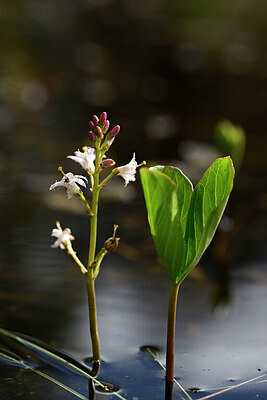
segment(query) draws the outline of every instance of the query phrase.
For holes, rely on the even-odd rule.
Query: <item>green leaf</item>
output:
[[[224,211],[231,191],[233,186],[234,169],[230,157],[218,158],[207,170],[193,192],[187,220],[186,233],[185,232],[186,251],[184,254],[182,273],[185,277],[194,266],[198,263],[204,252],[210,243],[215,233]]]
[[[176,186],[176,193],[178,205],[178,211],[180,223],[184,234],[185,232],[187,213],[188,213],[191,197],[193,190],[193,186],[191,181],[184,175],[180,169],[174,167],[164,166],[151,167],[149,171],[160,171],[167,175],[175,182]]]
[[[156,248],[162,263],[171,281],[176,284],[180,283],[198,262],[211,241],[224,211],[233,185],[234,170],[230,157],[218,158],[207,170],[194,190],[190,181],[178,168],[157,166],[149,169],[142,168],[140,172],[151,232]]]
[[[178,209],[177,183],[166,174],[165,168],[161,167],[150,169],[142,168],[140,172],[147,207],[148,217],[151,232],[155,245],[157,251],[163,265],[169,277],[172,281],[176,281],[177,269],[177,260],[182,259],[184,251],[183,229],[180,216],[185,214],[182,204]],[[180,177],[180,181],[188,179],[177,169],[177,180],[179,181],[178,174]],[[184,198],[188,203],[183,207],[187,211],[189,206],[189,196],[185,194]],[[183,189],[188,187],[186,182],[183,186],[181,181],[180,185]],[[167,173],[170,173],[169,168]]]
[[[246,136],[244,131],[241,126],[236,126],[231,122],[227,120],[222,120],[216,125],[214,134],[216,143],[218,148],[223,155],[228,155],[232,158],[235,168],[238,169],[242,164],[245,152],[246,142]]]

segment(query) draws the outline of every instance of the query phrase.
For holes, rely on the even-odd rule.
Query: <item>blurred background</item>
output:
[[[74,247],[83,259],[87,256],[88,222],[77,200],[67,201],[65,191],[48,192],[49,186],[61,177],[56,168],[61,164],[66,172],[82,173],[79,167],[65,157],[87,144],[88,122],[92,115],[107,111],[112,125],[121,124],[121,130],[109,154],[120,165],[127,163],[135,150],[138,163],[144,160],[152,164],[169,164],[181,167],[195,183],[203,172],[220,153],[214,134],[218,122],[225,119],[242,127],[246,135],[246,151],[237,175],[235,186],[224,222],[214,244],[181,292],[184,302],[180,328],[187,335],[188,343],[178,343],[179,350],[191,348],[192,338],[197,338],[193,352],[197,352],[207,326],[214,323],[214,309],[218,309],[222,337],[227,338],[224,328],[226,320],[230,322],[229,334],[233,340],[232,321],[237,322],[236,345],[244,322],[262,333],[254,339],[254,356],[261,349],[266,355],[266,335],[265,308],[267,283],[266,254],[267,193],[266,189],[267,129],[267,39],[266,2],[248,0],[226,1],[124,0],[79,0],[75,1],[1,0],[0,7],[0,208],[1,224],[0,277],[0,326],[31,335],[72,352],[80,357],[91,352],[87,332],[88,324],[84,281],[65,253],[49,248],[54,239],[49,237],[55,221],[59,218],[63,227],[70,226],[75,237]],[[165,347],[165,319],[168,296],[168,282],[158,262],[149,233],[139,177],[135,183],[124,188],[119,177],[102,192],[99,247],[112,234],[114,222],[120,225],[121,244],[118,253],[106,260],[97,284],[100,319],[103,341],[108,356],[150,343]],[[255,312],[249,308],[240,309],[243,300],[255,305]],[[247,348],[251,337],[249,333],[243,344]],[[215,328],[214,344],[220,334]],[[83,340],[75,340],[80,331]],[[234,349],[226,346],[230,356]],[[251,323],[251,314],[257,319]]]

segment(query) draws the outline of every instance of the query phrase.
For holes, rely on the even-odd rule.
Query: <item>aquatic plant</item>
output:
[[[135,180],[136,168],[146,163],[144,162],[138,165],[135,159],[135,154],[130,162],[123,166],[112,169],[110,173],[100,182],[100,175],[103,170],[115,166],[115,161],[106,157],[106,153],[110,148],[115,138],[120,131],[120,126],[116,125],[110,130],[110,124],[107,118],[106,112],[102,112],[99,119],[95,114],[89,124],[89,132],[88,134],[90,147],[83,147],[82,151],[78,150],[73,153],[75,154],[66,157],[80,164],[89,176],[91,197],[91,201],[87,200],[81,187],[85,188],[88,183],[88,179],[82,175],[75,175],[71,172],[65,173],[60,165],[59,169],[63,176],[61,180],[56,182],[50,186],[50,191],[62,186],[66,188],[68,199],[75,197],[80,199],[85,205],[90,221],[90,235],[87,265],[85,266],[76,254],[71,243],[74,239],[69,228],[62,229],[59,221],[55,222],[57,227],[51,231],[56,240],[52,247],[59,247],[66,250],[79,267],[82,273],[86,277],[89,311],[90,332],[91,337],[93,356],[93,361],[99,364],[101,360],[99,339],[97,323],[97,316],[95,290],[95,280],[98,276],[101,264],[106,255],[115,251],[119,243],[119,238],[116,237],[116,231],[119,225],[114,225],[113,236],[106,240],[100,251],[96,255],[97,239],[99,196],[100,192],[111,178],[117,175],[122,177],[125,182],[125,186],[130,182]]]
[[[190,272],[198,263],[213,237],[224,211],[233,186],[234,170],[231,157],[225,157],[214,160],[194,189],[190,180],[177,167],[159,166],[148,168],[142,168],[140,172],[151,233],[161,262],[171,282],[168,315],[166,357],[166,383],[165,396],[166,400],[173,398],[174,364],[175,329],[176,321],[176,311],[179,288],[182,282]]]
[[[231,156],[234,164],[235,170],[239,170],[239,169],[242,164],[245,152],[246,142],[246,136],[244,131],[242,127],[235,125],[229,120],[222,120],[215,126],[214,136],[216,144],[218,148],[222,155],[227,155]]]

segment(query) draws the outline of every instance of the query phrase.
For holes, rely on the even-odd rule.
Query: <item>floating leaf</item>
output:
[[[143,187],[151,233],[158,253],[162,263],[171,281],[175,284],[180,283],[198,262],[211,241],[224,211],[233,185],[234,169],[230,157],[218,158],[207,170],[194,190],[191,182],[178,168],[157,166],[149,169],[143,167],[140,172]]]

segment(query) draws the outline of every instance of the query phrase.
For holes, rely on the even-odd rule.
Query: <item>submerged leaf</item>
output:
[[[178,168],[157,166],[149,169],[142,168],[140,172],[143,187],[151,233],[158,253],[162,263],[171,281],[176,284],[180,283],[198,262],[211,241],[224,211],[233,185],[234,170],[230,157],[218,158],[207,170],[194,190],[190,181]]]

